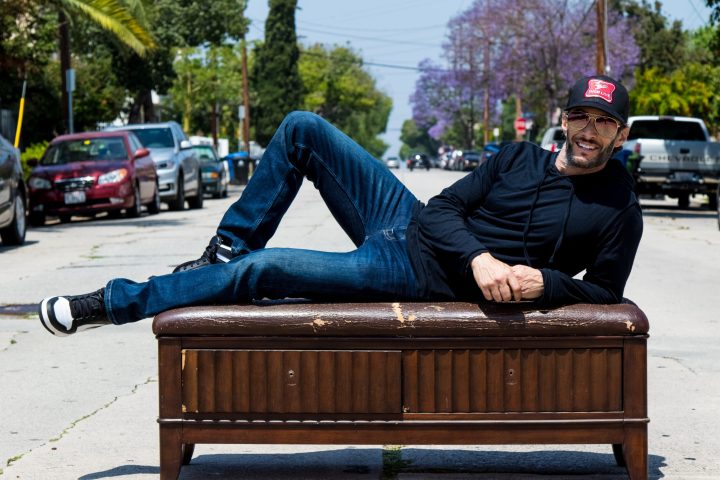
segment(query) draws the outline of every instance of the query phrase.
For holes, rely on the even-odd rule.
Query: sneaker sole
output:
[[[47,307],[47,302],[53,297],[43,299],[39,307],[38,312],[41,322],[44,328],[50,333],[57,336],[68,336],[68,333],[63,332],[53,325],[53,321],[50,317]]]

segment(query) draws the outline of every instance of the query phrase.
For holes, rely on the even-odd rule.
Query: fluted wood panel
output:
[[[405,412],[420,413],[559,412],[599,412],[620,411],[622,407],[622,351],[618,348],[582,348],[578,349],[495,349],[473,350],[423,350],[403,352],[403,407]]]
[[[399,413],[401,408],[401,355],[399,351],[381,351],[219,350],[185,349],[183,353],[182,384],[183,412],[199,413]]]

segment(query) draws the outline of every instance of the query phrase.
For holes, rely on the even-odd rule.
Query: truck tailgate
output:
[[[703,175],[720,176],[720,143],[715,142],[645,139],[639,139],[642,158],[640,165],[644,173],[666,173],[678,171],[697,172]]]

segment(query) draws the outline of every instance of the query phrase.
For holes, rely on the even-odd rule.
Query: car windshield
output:
[[[76,162],[93,161],[122,160],[129,158],[122,138],[118,137],[100,137],[98,138],[90,138],[57,142],[50,145],[41,159],[40,164],[45,165],[59,165]]]
[[[212,165],[218,162],[211,147],[207,146],[196,146],[192,148],[196,152],[197,157],[201,164]]]
[[[141,128],[139,129],[132,129],[145,148],[174,148],[174,142],[170,128]]]

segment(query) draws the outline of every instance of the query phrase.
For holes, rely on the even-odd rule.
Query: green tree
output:
[[[661,11],[662,2],[656,0],[651,4],[646,0],[616,0],[610,10],[622,11],[629,18],[635,40],[640,49],[640,58],[638,66],[641,72],[651,68],[656,68],[659,72],[668,73],[676,69],[678,65],[683,63],[687,57],[687,34],[683,31],[681,22],[677,20],[670,23]]]
[[[265,32],[264,43],[257,45],[255,54],[256,58],[251,74],[253,97],[252,121],[255,129],[255,139],[262,145],[267,145],[274,132],[286,114],[302,106],[302,85],[298,69],[299,51],[295,29],[295,11],[297,7],[297,0],[269,0],[270,9],[265,24]]]
[[[70,68],[70,23],[76,26],[91,22],[104,32],[109,32],[115,42],[121,43],[137,52],[144,53],[154,45],[152,37],[145,27],[142,15],[142,3],[138,0],[26,0],[0,3],[0,86],[0,102],[4,107],[17,108],[19,94],[23,79],[28,79],[27,102],[23,132],[23,144],[45,139],[64,130],[63,123],[67,113],[61,113],[67,106],[64,71]],[[60,67],[55,67],[52,55],[58,51],[59,38]],[[49,71],[57,74],[57,81],[46,77]]]
[[[696,63],[689,63],[669,74],[663,73],[659,67],[650,68],[636,76],[636,85],[631,96],[631,110],[634,115],[650,114],[655,115],[673,115],[701,117],[707,122],[713,132],[717,134],[720,108],[720,100],[715,93],[720,87],[720,68],[708,65]]]
[[[173,64],[179,48],[187,48],[217,46],[227,42],[234,42],[244,37],[247,29],[248,22],[244,15],[248,0],[215,0],[211,2],[196,0],[156,0],[146,9],[146,16],[159,45],[151,54],[143,57],[111,41],[109,42],[113,48],[113,68],[118,79],[131,93],[133,101],[129,109],[129,121],[133,123],[156,121],[160,119],[159,113],[155,111],[151,96],[153,90],[162,95],[168,92],[175,79]]]
[[[362,67],[362,59],[349,48],[338,46],[328,49],[318,44],[301,50],[299,65],[299,71],[304,93],[302,108],[319,114],[347,134],[376,157],[382,156],[388,146],[378,136],[385,131],[392,104],[391,98],[377,89],[374,78]]]
[[[140,56],[144,56],[148,50],[154,48],[155,44],[151,34],[147,30],[144,3],[140,0],[44,0],[52,7],[56,8],[58,12],[58,25],[61,89],[61,105],[63,109],[63,120],[67,117],[68,101],[65,72],[71,68],[69,27],[71,22],[81,18],[85,18],[111,34],[112,38]]]
[[[23,81],[27,79],[26,103],[21,140],[21,147],[45,139],[51,138],[54,131],[60,131],[58,124],[60,117],[59,78],[46,78],[46,69],[57,49],[57,13],[38,3],[30,2],[0,1],[0,108],[18,112],[19,104]],[[15,123],[4,126],[12,142],[15,131]]]
[[[206,49],[193,48],[180,50],[174,66],[177,76],[169,92],[173,110],[181,112],[184,131],[206,135],[212,132],[211,113],[214,105],[228,108],[218,108],[220,130],[216,133],[223,136],[235,137],[237,106],[241,101],[241,77],[239,51],[239,46],[222,45],[224,46],[211,46]]]
[[[125,100],[125,90],[118,82],[113,73],[111,66],[111,58],[107,56],[96,56],[91,58],[87,57],[80,57],[76,59],[74,66],[77,78],[77,87],[74,93],[74,119],[75,131],[92,130],[96,129],[99,123],[108,123],[113,121],[122,110]]]
[[[405,158],[415,152],[424,153],[430,156],[436,156],[441,143],[434,139],[428,134],[427,129],[420,129],[413,119],[404,120],[401,130],[400,140],[403,142],[399,153],[401,158]]]

